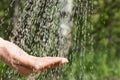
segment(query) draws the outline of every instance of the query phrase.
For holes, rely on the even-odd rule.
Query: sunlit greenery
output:
[[[94,38],[92,42],[95,43],[89,47],[86,46],[87,50],[84,56],[80,53],[77,51],[73,49],[72,53],[71,54],[66,56],[69,60],[69,63],[65,65],[62,66],[62,69],[61,74],[59,80],[120,80],[120,45],[119,47],[120,43],[120,0],[93,0],[94,5],[93,12],[93,13],[89,21],[92,23],[93,29],[90,33],[93,37]],[[9,40],[9,36],[11,35],[12,26],[11,21],[13,16],[12,13],[13,10],[11,6],[10,8],[10,3],[12,3],[8,0],[1,0],[0,3],[0,37],[2,37]],[[0,62],[0,79],[4,80],[8,80],[10,77],[10,80],[15,80],[19,79],[21,80],[25,80],[27,79],[20,75],[19,76],[17,72],[10,68],[2,62]],[[42,77],[46,78],[44,79],[47,80],[52,80],[50,75],[53,74],[55,74],[55,72],[50,72],[48,71],[35,79],[37,80],[42,79]],[[11,74],[11,76],[8,76],[8,74]],[[7,15],[4,14],[7,13]],[[55,70],[56,72],[58,71],[56,70]],[[47,73],[47,77],[45,75],[46,75]]]

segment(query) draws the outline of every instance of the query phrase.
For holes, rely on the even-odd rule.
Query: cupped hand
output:
[[[31,59],[29,56],[29,61],[27,65],[23,63],[22,65],[18,64],[15,64],[15,68],[17,69],[20,74],[27,76],[31,74],[32,73],[37,73],[45,70],[51,68],[59,66],[61,64],[67,63],[69,61],[65,58],[55,57],[35,57],[33,55]]]
[[[68,62],[69,61],[65,58],[61,57],[37,57],[30,55],[29,55],[24,51],[16,45],[13,43],[5,40],[1,38],[0,39],[0,59],[8,65],[18,71],[21,75],[28,76],[33,73],[37,73],[45,70],[46,69],[53,68],[51,67],[56,67],[60,65]]]

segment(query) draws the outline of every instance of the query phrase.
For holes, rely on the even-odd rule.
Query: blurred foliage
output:
[[[96,13],[94,14],[92,19],[93,21],[94,28],[93,35],[94,33],[95,47],[94,45],[96,52],[98,48],[99,49],[106,49],[110,52],[109,53],[116,53],[116,55],[119,55],[120,47],[119,48],[120,40],[120,35],[119,37],[120,31],[120,9],[119,11],[120,4],[119,6],[120,1],[118,0],[113,0],[115,1],[111,0],[99,0],[94,1],[95,6],[93,7],[96,8],[94,12]],[[114,52],[113,51],[114,49]]]
[[[91,21],[93,26],[93,31],[90,33],[93,35],[94,39],[94,43],[93,48],[94,46],[94,51],[91,51],[91,50],[84,56],[82,56],[77,52],[76,51],[71,55],[72,57],[69,64],[63,66],[62,75],[61,80],[81,80],[79,79],[86,80],[120,80],[120,58],[119,60],[120,54],[119,55],[120,49],[120,8],[120,0],[93,0],[94,2],[94,8],[92,17],[90,21]],[[12,18],[12,9],[10,6],[11,1],[9,0],[0,0],[0,37],[2,37],[6,39],[9,39],[9,35],[11,34],[12,26],[11,22]],[[9,68],[7,68],[8,66],[1,62],[0,65],[0,79],[4,80],[8,80],[9,78],[12,80],[20,79],[24,80],[24,78],[23,77],[19,75],[18,77],[17,72],[14,72],[14,76],[6,76],[11,73],[7,72],[8,71],[14,71]],[[81,78],[80,76],[82,71],[83,72],[84,72],[83,76],[85,77]],[[84,60],[84,67],[83,65],[83,58]],[[84,68],[84,71],[83,69]]]
[[[12,10],[13,12],[12,7],[10,7],[11,0],[7,1],[9,0],[1,0],[0,3],[0,36],[6,39],[8,39],[9,36],[12,28],[11,25],[12,25],[11,20],[12,22]]]

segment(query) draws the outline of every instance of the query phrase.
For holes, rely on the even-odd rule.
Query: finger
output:
[[[28,76],[33,73],[33,69],[30,69],[26,67],[19,65],[15,65],[16,67],[16,69],[21,75]]]
[[[45,59],[49,61],[52,60],[56,61],[57,60],[61,61],[61,64],[68,63],[68,59],[67,58],[59,57],[42,57]]]
[[[44,58],[41,58],[38,60],[39,61],[38,64],[36,64],[36,70],[42,70],[42,69],[47,69],[57,65],[63,64],[63,63],[66,63],[67,61],[66,59],[63,58],[59,58],[59,57],[44,57]],[[43,59],[41,60],[41,59]],[[39,60],[40,60],[40,61]]]
[[[69,62],[67,58],[61,58],[61,64],[64,64]]]
[[[29,58],[28,60],[24,60],[27,58],[24,58],[20,60],[19,58],[14,58],[13,56],[12,60],[12,64],[23,66],[28,68],[32,68],[32,64],[29,62]]]

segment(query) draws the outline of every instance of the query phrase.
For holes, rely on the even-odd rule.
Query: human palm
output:
[[[14,43],[4,40],[1,38],[0,39],[0,59],[6,63],[6,64],[15,69],[21,74],[27,76],[28,76],[32,73],[36,73],[44,70],[50,68],[58,66],[61,64],[67,63],[69,61],[65,58],[59,57],[37,57],[30,55],[29,55],[24,51],[16,45]]]

